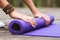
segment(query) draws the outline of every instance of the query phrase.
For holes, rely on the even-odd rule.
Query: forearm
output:
[[[33,14],[35,14],[39,12],[37,8],[35,6],[32,0],[23,0],[28,7],[29,7]]]
[[[0,4],[1,8],[5,8],[9,3],[8,4],[7,0],[0,0]]]

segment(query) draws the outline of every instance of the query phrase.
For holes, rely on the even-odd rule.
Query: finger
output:
[[[49,25],[50,23],[50,21],[46,20],[46,25]]]
[[[35,18],[41,18],[43,16],[35,16]]]
[[[23,21],[27,22],[28,24],[29,21],[25,19]]]
[[[33,27],[35,28],[35,22],[33,20],[29,19],[24,19],[24,21],[30,23],[32,26]]]
[[[50,23],[50,22],[46,20],[46,25],[47,27]]]
[[[50,21],[50,18],[49,17],[44,15],[45,16],[39,16],[39,18],[44,18],[46,21],[46,25],[49,25]]]
[[[24,21],[29,23],[33,26],[32,27],[36,28],[34,27],[37,25],[35,21],[31,19],[24,19]]]
[[[45,16],[44,18],[46,21],[46,25],[49,25],[50,21],[50,18]]]
[[[34,27],[35,29],[35,25],[33,21],[31,19],[30,22],[33,28]]]
[[[35,20],[31,20],[34,25],[36,26],[37,24]]]
[[[34,20],[29,20],[29,21],[33,28],[34,27],[35,29],[36,23]]]

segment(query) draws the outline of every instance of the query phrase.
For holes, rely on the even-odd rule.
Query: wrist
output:
[[[6,7],[2,10],[7,14],[8,14],[12,12],[13,10],[14,12],[14,7],[10,4],[6,5]]]
[[[42,14],[39,12],[35,13],[33,13],[33,15]]]

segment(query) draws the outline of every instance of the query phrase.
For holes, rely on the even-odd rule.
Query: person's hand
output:
[[[21,19],[25,21],[25,22],[29,22],[32,26],[33,27],[35,28],[36,24],[37,25],[34,19],[33,21],[33,18],[22,14],[17,13],[19,12],[14,11],[10,13],[9,16],[16,19]]]
[[[38,18],[42,18],[41,17],[45,19],[46,21],[46,25],[49,25],[50,21],[50,19],[47,15],[38,13],[33,15],[35,16],[34,17]]]
[[[33,21],[33,18],[25,15],[24,15],[23,15],[21,19],[25,21],[25,22],[29,22],[32,26],[33,27],[35,28],[36,24],[37,25],[34,19]]]

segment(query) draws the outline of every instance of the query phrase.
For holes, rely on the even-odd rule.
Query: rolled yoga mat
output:
[[[49,26],[46,26],[45,24],[45,20],[42,18],[34,18],[34,19],[36,22],[37,23],[36,28],[34,28],[29,24],[31,23],[28,23],[22,20],[12,20],[10,23],[8,28],[11,33],[15,35],[19,35],[32,36],[42,36],[55,37],[60,37],[60,23],[53,23],[54,19],[55,18],[51,15],[48,15],[50,19],[50,23]]]

